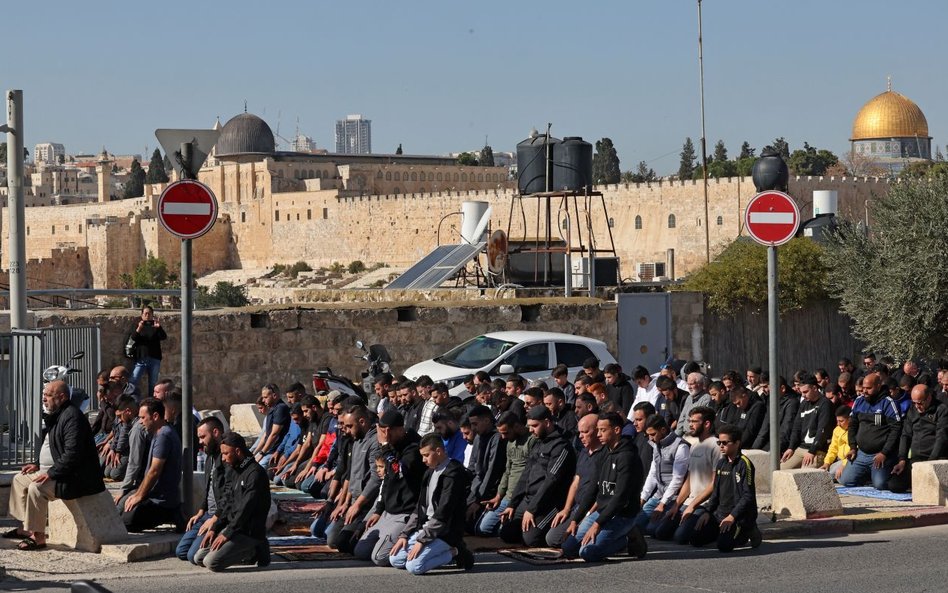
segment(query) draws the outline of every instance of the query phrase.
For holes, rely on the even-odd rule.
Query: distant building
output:
[[[892,174],[900,172],[904,167],[913,162],[931,160],[931,139],[925,115],[915,103],[906,97],[892,90],[890,84],[887,91],[876,96],[862,107],[854,120],[851,140],[853,156],[868,161],[875,168]]]
[[[359,114],[349,115],[343,120],[337,120],[335,128],[335,152],[339,154],[371,154],[371,120],[365,119]]]
[[[290,145],[290,151],[295,152],[308,153],[312,153],[316,151],[316,145],[312,138],[304,135],[302,133],[298,133]]]
[[[42,164],[60,164],[60,157],[65,161],[66,152],[63,144],[57,143],[40,143],[35,145],[33,153],[34,161],[37,165]]]

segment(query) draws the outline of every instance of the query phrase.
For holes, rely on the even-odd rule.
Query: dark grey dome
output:
[[[216,152],[217,156],[224,155],[250,153],[273,153],[275,149],[275,142],[272,130],[264,120],[254,115],[247,113],[242,113],[232,118],[224,125],[216,145]]]

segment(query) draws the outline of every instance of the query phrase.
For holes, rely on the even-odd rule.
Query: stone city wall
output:
[[[602,339],[614,354],[616,350],[616,309],[614,303],[583,299],[535,299],[482,302],[420,304],[397,306],[392,303],[231,309],[194,312],[193,348],[194,400],[198,408],[229,409],[230,404],[254,401],[263,383],[274,382],[284,388],[297,380],[310,388],[313,370],[326,366],[357,381],[363,363],[354,357],[360,353],[354,346],[356,340],[387,345],[394,359],[392,365],[396,374],[417,362],[444,353],[452,347],[484,332],[507,330],[538,330],[563,332]],[[82,311],[36,311],[35,316],[39,327],[99,324],[102,329],[102,359],[104,367],[126,363],[121,348],[137,317],[137,310]],[[177,312],[156,311],[170,337],[163,344],[162,375],[180,380],[180,318]]]

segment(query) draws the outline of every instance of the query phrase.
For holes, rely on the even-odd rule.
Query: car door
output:
[[[504,365],[511,365],[514,370],[514,374],[518,374],[528,381],[549,377],[552,369],[550,365],[550,342],[533,342],[522,345],[506,354],[491,372],[491,376],[501,376],[500,367]]]
[[[599,358],[585,345],[580,343],[564,342],[555,342],[555,360],[554,364],[565,364],[569,370],[569,376],[571,380],[583,367],[583,362],[590,357],[594,357]]]

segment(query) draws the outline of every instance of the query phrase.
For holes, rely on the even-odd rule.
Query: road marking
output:
[[[750,223],[771,224],[793,224],[795,220],[795,215],[791,212],[751,212],[749,218]]]
[[[168,215],[211,215],[211,205],[207,203],[168,202],[163,205],[163,214]]]

